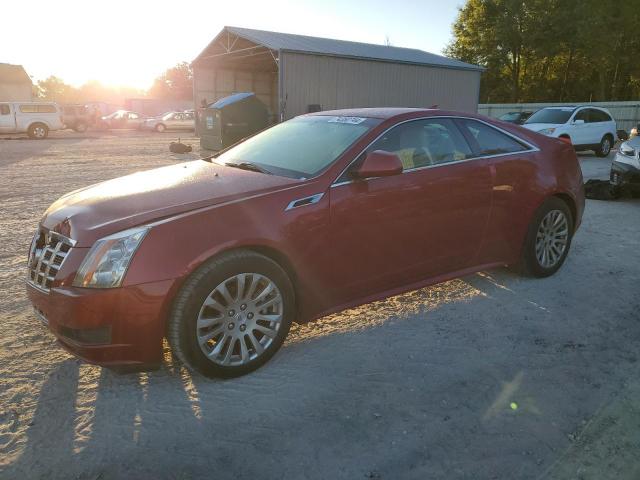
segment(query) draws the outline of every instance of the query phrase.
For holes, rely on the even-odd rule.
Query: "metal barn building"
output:
[[[0,101],[32,101],[32,81],[24,69],[21,65],[15,65],[4,63],[0,63]]]
[[[267,105],[274,121],[285,120],[310,111],[358,107],[429,107],[437,104],[440,108],[471,112],[476,112],[479,98],[481,67],[420,50],[329,39],[233,27],[225,27],[192,63],[194,75],[194,99],[196,107],[211,103],[218,99],[236,92],[254,92]]]

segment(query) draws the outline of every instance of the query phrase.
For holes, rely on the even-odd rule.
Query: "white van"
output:
[[[49,131],[63,129],[62,115],[56,103],[25,102],[0,102],[0,133],[27,133],[30,138],[41,139],[48,137]]]

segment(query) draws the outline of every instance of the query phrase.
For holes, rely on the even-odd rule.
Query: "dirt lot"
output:
[[[379,479],[640,479],[640,382],[638,364],[640,341],[640,255],[640,200],[588,201],[583,223],[564,268],[552,278],[541,280],[522,278],[504,269],[485,272],[354,309],[296,328],[284,348],[268,365],[250,376],[225,382],[194,377],[171,361],[170,354],[160,371],[122,376],[77,361],[62,351],[32,313],[23,290],[26,250],[40,215],[50,203],[66,191],[131,172],[195,158],[198,154],[171,155],[166,146],[175,134],[62,134],[44,141],[0,139],[0,199],[2,203],[0,275],[0,479],[189,479],[207,475],[214,478]],[[607,177],[609,160],[587,155],[581,160],[587,177]]]

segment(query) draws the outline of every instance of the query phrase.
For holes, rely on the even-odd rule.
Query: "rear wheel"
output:
[[[43,139],[47,137],[49,131],[48,127],[44,124],[40,123],[35,123],[30,126],[27,133],[30,138],[35,139]]]
[[[571,213],[566,203],[559,198],[551,197],[537,211],[530,225],[525,242],[522,262],[525,272],[535,277],[546,277],[552,275],[561,267],[565,260],[571,244],[573,228],[573,221]]]
[[[598,157],[607,157],[609,154],[613,146],[613,138],[609,135],[605,135],[602,139],[598,148],[594,151]]]
[[[229,378],[246,374],[266,363],[279,349],[287,335],[295,312],[295,304],[293,288],[287,275],[277,263],[265,256],[249,251],[239,251],[223,255],[204,264],[187,281],[177,296],[170,316],[167,335],[174,355],[188,367],[206,376]]]

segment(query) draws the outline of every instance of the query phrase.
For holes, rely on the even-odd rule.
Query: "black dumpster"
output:
[[[225,148],[269,126],[269,116],[267,107],[251,92],[236,93],[218,100],[207,107],[199,109],[197,131],[200,137],[200,144],[202,148],[215,151]]]

